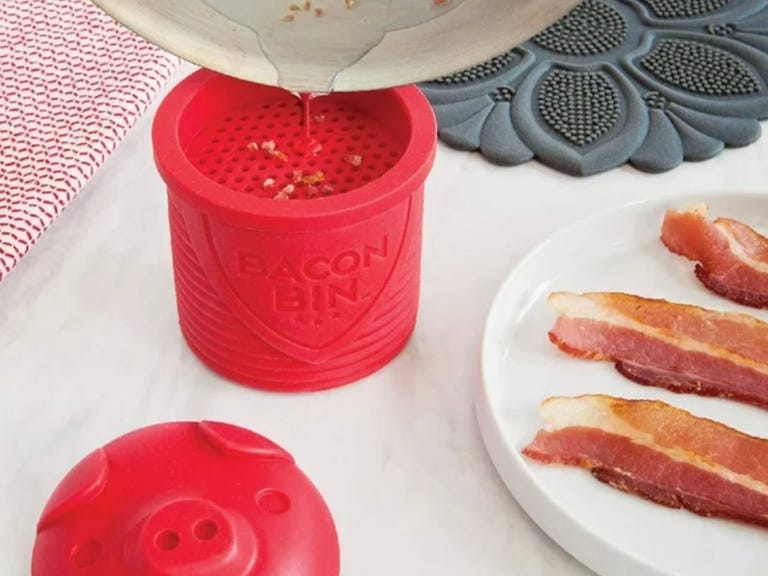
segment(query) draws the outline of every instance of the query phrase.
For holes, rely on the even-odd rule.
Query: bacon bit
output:
[[[281,21],[284,22],[292,22],[295,20],[295,16],[292,14],[287,14],[281,18]]]
[[[305,11],[310,11],[312,7],[312,4],[310,0],[306,0],[303,7]]]
[[[316,8],[314,13],[316,17],[320,17],[324,16],[324,10],[321,8]]]
[[[272,199],[279,200],[289,200],[293,194],[295,190],[294,186],[289,184],[280,190]]]
[[[328,185],[324,185],[322,188],[322,193],[325,195],[330,195],[334,193],[334,189],[332,186]]]
[[[451,0],[433,0],[433,4],[436,6],[443,6],[447,5],[451,3]]]
[[[322,123],[324,122],[326,118],[325,114],[318,114],[313,116],[313,120],[317,123]]]
[[[354,167],[360,167],[363,161],[363,155],[355,155],[351,154],[344,157],[344,161]]]
[[[345,0],[345,5],[348,10],[357,6],[359,2],[359,0]]]
[[[258,144],[254,142],[250,142],[252,143],[247,144],[246,149],[250,152],[255,152],[259,151],[260,148]]]
[[[274,178],[268,178],[263,181],[262,187],[265,189],[271,188],[275,186],[276,182]]]
[[[320,169],[313,174],[305,176],[300,180],[305,184],[312,185],[319,184],[325,180],[325,174]]]
[[[265,153],[266,157],[270,158],[274,157],[286,162],[288,161],[288,156],[284,153],[278,150],[275,141],[265,141],[261,143],[261,148]]]

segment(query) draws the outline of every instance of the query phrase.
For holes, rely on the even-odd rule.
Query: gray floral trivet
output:
[[[440,125],[440,137],[450,146],[465,150],[479,150],[492,162],[513,166],[536,158],[566,173],[587,175],[605,171],[628,162],[649,173],[670,170],[686,160],[704,160],[718,155],[724,147],[743,147],[759,139],[761,130],[758,120],[768,118],[768,0],[586,0],[570,14],[522,46],[473,68],[421,85],[433,105]]]

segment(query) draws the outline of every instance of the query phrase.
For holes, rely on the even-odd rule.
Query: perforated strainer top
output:
[[[383,176],[402,157],[403,145],[382,122],[357,108],[343,98],[332,95],[315,99],[312,103],[312,136],[323,148],[317,155],[301,150],[305,142],[301,102],[289,94],[270,94],[269,98],[212,119],[188,147],[186,153],[196,168],[209,178],[237,192],[266,198],[285,197],[280,191],[293,189],[288,195],[292,201],[347,193]]]

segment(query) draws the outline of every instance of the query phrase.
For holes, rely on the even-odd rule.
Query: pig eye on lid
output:
[[[264,490],[257,495],[257,503],[262,510],[271,514],[282,514],[287,512],[291,506],[290,498],[285,494],[276,490]]]

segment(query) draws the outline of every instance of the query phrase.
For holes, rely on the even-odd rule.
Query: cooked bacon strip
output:
[[[573,398],[550,398],[543,403],[542,412],[548,425],[523,452],[526,457],[542,463],[571,465],[587,469],[599,480],[621,490],[673,508],[685,508],[699,515],[733,519],[768,527],[768,440],[752,437],[719,423],[698,417],[659,401],[627,400],[597,394]]]
[[[696,262],[695,274],[708,289],[733,301],[753,307],[768,307],[768,239],[743,223],[722,217],[710,222],[707,218],[707,206],[701,206],[688,211],[667,211],[663,224],[661,238],[666,247],[674,253]]]
[[[579,358],[612,361],[623,375],[641,384],[663,387],[675,392],[730,398],[768,408],[768,324],[744,314],[717,312],[697,307],[617,293],[594,293],[579,295],[568,293],[552,293],[548,302],[560,315],[553,330],[549,334],[550,340],[564,352]]]

